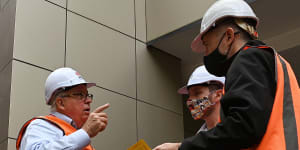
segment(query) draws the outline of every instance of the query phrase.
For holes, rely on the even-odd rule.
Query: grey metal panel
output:
[[[0,116],[1,120],[0,125],[0,142],[2,142],[6,141],[7,142],[8,132],[9,117],[10,97],[11,82],[12,64],[13,51],[14,37],[14,28],[15,20],[16,4],[16,0],[0,0],[0,86],[1,84],[0,93]],[[1,146],[5,147],[6,143],[2,143]]]

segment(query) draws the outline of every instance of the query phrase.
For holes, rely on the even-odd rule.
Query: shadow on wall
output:
[[[8,6],[9,2],[9,0],[0,0],[0,12],[1,12]]]
[[[158,49],[154,47],[150,46],[147,47],[147,48],[149,51],[149,53],[157,66],[160,70],[159,71],[163,73],[164,73],[164,77],[167,77],[169,81],[171,79],[173,83],[181,83],[181,74],[179,75],[175,75],[172,73],[177,72],[179,71],[177,70],[181,70],[180,59],[176,57]],[[170,64],[174,64],[174,58],[176,58],[179,60],[177,65],[176,66],[178,67],[170,67]],[[180,86],[181,85],[178,85],[178,89]]]

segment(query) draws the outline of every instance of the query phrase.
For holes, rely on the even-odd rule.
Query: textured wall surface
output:
[[[7,82],[11,88],[6,103],[7,108],[4,114],[7,119],[6,127],[0,133],[1,142],[0,148],[14,149],[15,142],[20,128],[26,120],[38,115],[45,115],[49,113],[49,108],[45,105],[44,96],[44,83],[50,72],[60,67],[71,67],[78,71],[86,80],[97,83],[97,87],[90,88],[89,92],[94,94],[93,108],[108,102],[112,105],[107,111],[109,118],[108,127],[96,137],[92,139],[92,144],[96,149],[117,150],[125,150],[142,138],[152,147],[167,141],[179,141],[183,139],[183,119],[181,97],[175,92],[180,86],[180,60],[166,53],[153,49],[146,48],[146,37],[145,0],[91,0],[87,1],[77,0],[17,0],[15,12],[15,20],[14,39],[13,52],[7,69],[2,71],[0,76],[10,73]]]

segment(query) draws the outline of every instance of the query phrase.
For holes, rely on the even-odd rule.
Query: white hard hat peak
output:
[[[52,72],[48,77],[45,83],[45,95],[46,103],[49,104],[54,92],[59,89],[69,87],[76,85],[83,84],[87,84],[87,88],[88,88],[97,84],[93,83],[86,82],[78,72],[71,68],[59,68]]]
[[[250,18],[255,20],[256,22],[256,28],[257,28],[259,20],[256,16],[251,7],[243,0],[218,0],[207,10],[202,19],[200,31],[199,35],[195,38],[191,45],[191,47],[195,52],[199,52],[203,51],[204,47],[202,43],[202,35],[206,33],[211,27],[213,27],[218,20],[228,17],[239,18]]]

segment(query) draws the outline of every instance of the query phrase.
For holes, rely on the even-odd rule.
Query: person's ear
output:
[[[228,45],[232,43],[234,39],[234,35],[235,37],[234,33],[234,29],[232,27],[228,27],[226,31],[226,43],[228,43]]]
[[[56,107],[61,110],[65,109],[64,108],[64,102],[62,98],[61,97],[57,97],[59,98],[56,98]]]
[[[219,89],[221,90],[216,90],[214,94],[214,102],[219,102],[221,99],[223,95],[223,90]]]
[[[224,33],[224,28],[222,28],[222,32],[225,34],[223,34],[224,38],[223,36],[222,41],[219,47],[219,48],[221,51],[221,53],[227,55],[229,53],[231,46],[234,41],[234,31],[232,27],[226,27],[226,29]]]

